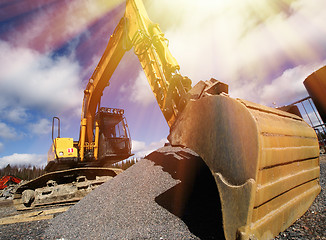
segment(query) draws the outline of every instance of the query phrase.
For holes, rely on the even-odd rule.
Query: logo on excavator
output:
[[[68,153],[73,153],[73,148],[69,148],[67,149]]]

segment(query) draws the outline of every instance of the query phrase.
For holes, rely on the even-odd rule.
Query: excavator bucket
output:
[[[319,150],[317,138],[314,130],[310,127],[298,116],[279,110],[252,103],[241,99],[233,99],[224,95],[210,95],[194,101],[189,102],[172,127],[168,138],[172,145],[185,146],[196,152],[205,162],[214,177],[218,189],[222,212],[224,234],[226,239],[270,239],[288,227],[307,210],[321,190],[319,182]]]

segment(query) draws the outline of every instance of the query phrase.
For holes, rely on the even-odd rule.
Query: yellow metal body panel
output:
[[[54,143],[52,144],[48,153],[48,162],[53,161],[58,157],[59,159],[62,158],[74,158],[78,156],[78,152],[76,148],[73,147],[73,138],[55,138],[54,141]],[[56,154],[55,152],[56,150]]]
[[[238,236],[242,239],[256,238],[261,239],[270,239],[288,227],[307,210],[320,191],[319,178],[319,147],[315,131],[299,117],[282,111],[238,99],[233,99],[225,96],[217,95],[215,96],[206,96],[198,100],[189,102],[171,130],[169,138],[172,145],[182,145],[190,148],[198,153],[204,160],[212,172],[219,190],[223,216],[224,233],[227,239],[234,239]]]

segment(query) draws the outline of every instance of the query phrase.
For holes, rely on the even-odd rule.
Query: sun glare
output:
[[[69,6],[67,9],[67,5],[59,5],[58,8],[57,14],[54,14],[53,17],[52,22],[56,22],[56,29],[50,29],[43,34],[47,36],[52,35],[58,38],[56,42],[60,42],[70,40],[68,39],[60,39],[64,36],[69,37],[77,36],[80,32],[84,31],[95,22],[118,6],[120,4],[124,1],[120,0],[110,0],[112,1],[99,0],[91,1],[93,2],[83,1],[74,0],[69,2]],[[66,34],[62,34],[63,30]]]
[[[44,1],[36,0],[30,0],[24,8],[20,2],[5,5],[6,10],[1,12],[7,13],[1,16],[2,20],[18,19],[22,16],[26,16],[29,21],[21,21],[14,31],[8,33],[13,39],[19,32],[20,38],[16,38],[17,44],[33,48],[41,51],[45,51],[57,48],[69,41],[82,32],[111,11],[125,1],[121,0],[112,0],[108,1],[102,0],[87,1],[83,0],[72,0],[68,2],[55,0],[44,3]]]

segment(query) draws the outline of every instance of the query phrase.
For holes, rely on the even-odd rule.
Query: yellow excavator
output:
[[[208,168],[219,194],[216,203],[220,201],[224,235],[226,239],[269,239],[286,229],[307,210],[321,190],[319,182],[319,150],[317,137],[313,129],[299,116],[277,109],[264,106],[240,99],[234,99],[228,96],[228,85],[212,78],[207,81],[201,81],[192,87],[190,79],[180,74],[180,67],[168,49],[167,40],[157,24],[151,23],[141,0],[127,0],[125,13],[110,38],[107,47],[84,92],[84,98],[79,142],[74,143],[72,139],[55,138],[51,152],[54,157],[49,163],[51,169],[58,170],[61,178],[65,175],[64,171],[76,171],[70,167],[93,165],[98,167],[97,163],[105,160],[101,137],[102,132],[107,130],[101,128],[101,117],[97,117],[99,113],[104,114],[99,105],[102,93],[125,52],[132,48],[139,60],[160,108],[170,128],[168,139],[172,148],[176,146],[190,149],[198,154]],[[63,161],[74,162],[70,160],[75,160],[76,165],[62,164]],[[187,166],[182,171],[187,172]]]
[[[53,118],[52,127],[52,139],[53,143],[50,148],[48,154],[48,163],[44,169],[47,173],[22,185],[16,190],[13,201],[17,210],[25,210],[41,206],[65,204],[73,204],[81,199],[94,189],[123,171],[120,169],[110,167],[115,163],[132,156],[131,151],[131,141],[128,126],[124,114],[124,110],[115,108],[99,107],[95,117],[95,132],[94,141],[85,143],[81,146],[80,141],[73,141],[73,138],[60,138],[60,120],[57,116]],[[58,130],[57,137],[54,138],[55,120],[58,124],[57,128]]]

